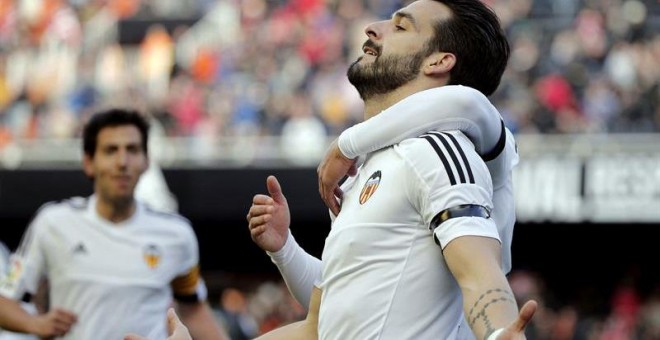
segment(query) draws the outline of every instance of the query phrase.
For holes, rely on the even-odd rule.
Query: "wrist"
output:
[[[498,336],[504,331],[504,328],[500,328],[496,330],[487,337],[486,340],[497,340]]]
[[[295,251],[298,246],[289,228],[288,232],[287,237],[283,246],[279,250],[272,252],[267,250],[266,252],[275,264],[284,264],[290,261],[293,256],[295,255]]]
[[[348,137],[346,130],[340,134],[337,139],[336,147],[338,152],[337,152],[343,159],[350,160],[357,158],[357,155],[352,155],[349,151],[348,153],[350,140]]]

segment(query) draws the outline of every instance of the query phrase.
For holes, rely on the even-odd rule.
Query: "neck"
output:
[[[98,195],[97,199],[96,208],[97,213],[102,217],[107,220],[114,223],[119,223],[124,221],[128,219],[132,216],[136,209],[136,204],[134,199],[132,198],[118,202],[114,202],[109,200],[104,199]]]
[[[436,87],[444,85],[437,82],[423,81],[412,81],[400,87],[395,90],[388,93],[371,97],[364,101],[365,105],[364,118],[366,120],[378,114],[382,111],[386,109],[407,97],[418,92]]]

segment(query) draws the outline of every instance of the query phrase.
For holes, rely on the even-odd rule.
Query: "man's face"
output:
[[[94,156],[84,155],[84,169],[86,174],[94,179],[95,192],[101,200],[114,205],[120,205],[132,202],[135,188],[139,178],[148,167],[148,159],[144,151],[142,139],[138,128],[132,125],[109,126],[101,129],[97,137],[97,144]]]
[[[360,56],[349,68],[347,73],[349,81],[355,86],[362,98],[366,100],[376,95],[386,94],[415,79],[419,74],[426,57],[432,52],[428,50],[428,41],[434,36],[433,25],[439,20],[447,19],[450,15],[449,9],[441,3],[431,0],[419,0],[396,12],[391,19],[373,23],[366,27],[365,32],[369,38],[363,45],[364,55]]]

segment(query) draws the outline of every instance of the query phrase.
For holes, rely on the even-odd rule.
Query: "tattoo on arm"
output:
[[[486,338],[496,330],[492,325],[490,320],[486,314],[486,310],[492,305],[503,302],[516,304],[515,299],[508,290],[506,290],[497,288],[488,290],[483,294],[479,298],[474,304],[470,310],[468,316],[468,322],[472,328],[479,319],[483,319],[483,322],[486,328]]]

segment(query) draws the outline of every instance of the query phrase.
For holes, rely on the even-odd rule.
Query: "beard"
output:
[[[381,56],[379,48],[379,54],[373,62],[365,65],[360,64],[361,57],[356,61],[351,64],[347,72],[347,77],[350,82],[356,89],[363,100],[367,100],[375,96],[389,93],[404,85],[417,77],[424,58],[428,55],[427,51],[421,51],[412,55],[401,55]]]

